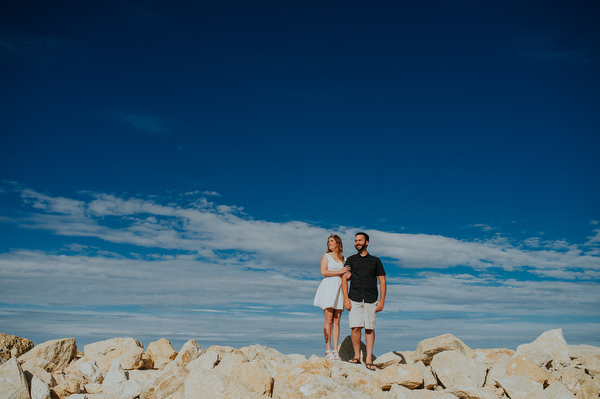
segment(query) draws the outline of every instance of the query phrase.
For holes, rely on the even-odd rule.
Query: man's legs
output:
[[[354,358],[359,359],[360,362],[360,347],[361,341],[362,327],[353,327],[351,331],[351,338],[354,350]]]
[[[374,330],[372,329],[365,329],[366,350],[367,350],[366,358],[366,362],[367,364],[372,363],[372,355],[374,346],[375,334]]]

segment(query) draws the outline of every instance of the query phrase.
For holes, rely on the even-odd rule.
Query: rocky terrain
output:
[[[375,398],[410,399],[414,398],[467,399],[537,399],[599,398],[600,380],[600,348],[587,345],[567,345],[561,330],[551,330],[544,333],[533,342],[519,346],[516,351],[505,349],[472,349],[450,333],[421,341],[414,351],[400,351],[383,354],[375,360],[377,371],[370,371],[362,364],[357,365],[346,362],[353,354],[348,336],[339,347],[343,361],[332,361],[313,355],[309,359],[299,354],[285,355],[273,349],[257,345],[236,349],[231,347],[215,346],[204,349],[191,339],[177,352],[166,338],[150,343],[146,349],[135,338],[116,338],[87,345],[79,352],[74,338],[53,340],[34,346],[30,340],[0,333],[0,398],[5,399],[190,399],[213,398]]]

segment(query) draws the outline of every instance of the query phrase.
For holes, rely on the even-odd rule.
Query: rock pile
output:
[[[505,349],[471,349],[459,339],[450,334],[423,340],[414,351],[402,351],[383,354],[375,360],[377,371],[342,361],[332,361],[313,355],[309,359],[299,354],[285,355],[273,349],[257,345],[237,349],[218,345],[203,350],[195,340],[189,340],[177,353],[166,338],[151,343],[145,351],[141,343],[132,338],[117,338],[86,345],[82,354],[78,352],[75,339],[69,338],[49,341],[34,347],[30,340],[0,333],[0,398],[17,399],[187,399],[218,398],[293,398],[486,399],[570,399],[595,399],[599,397],[600,375],[600,348],[587,345],[567,345],[560,330],[551,330],[544,333],[533,342],[519,346],[516,351]],[[350,344],[346,340],[341,346]]]

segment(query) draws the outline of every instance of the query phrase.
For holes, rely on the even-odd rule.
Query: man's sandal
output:
[[[353,364],[358,364],[360,363],[360,359],[358,358],[353,358],[347,361],[350,363]]]
[[[376,369],[376,368],[373,363],[366,363],[366,367],[368,370],[375,371]]]

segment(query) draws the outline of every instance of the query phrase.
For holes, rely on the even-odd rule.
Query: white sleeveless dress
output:
[[[343,309],[343,304],[344,300],[341,288],[341,276],[335,276],[331,277],[324,277],[317,290],[313,304],[323,309],[330,308],[339,309]],[[327,270],[338,271],[344,267],[343,262],[338,262],[327,252],[328,262]]]

